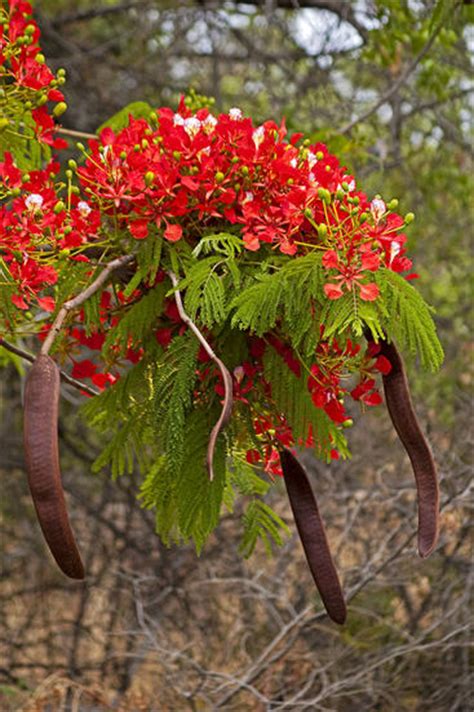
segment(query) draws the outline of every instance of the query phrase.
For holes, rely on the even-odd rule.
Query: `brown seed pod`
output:
[[[61,482],[58,448],[58,415],[60,384],[59,370],[53,359],[47,355],[38,355],[27,377],[24,400],[24,440],[25,456],[29,487],[42,531],[53,556],[61,569],[69,578],[83,579],[85,575],[83,565],[68,518],[64,494]]]
[[[280,453],[280,457],[284,479],[295,521],[310,569],[324,605],[331,619],[338,624],[343,624],[346,618],[347,611],[339,579],[330,551],[323,524],[315,498],[305,471],[294,455],[288,449],[283,449]]]
[[[392,422],[411,461],[416,483],[418,500],[418,550],[421,557],[425,558],[432,552],[437,542],[439,530],[439,491],[436,467],[430,447],[421,429],[413,407],[403,360],[394,343],[382,341],[380,354],[386,357],[392,366],[391,371],[383,377],[383,381],[386,403]]]

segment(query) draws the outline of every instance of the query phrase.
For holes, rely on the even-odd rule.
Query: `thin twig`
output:
[[[404,84],[423,58],[430,50],[442,26],[439,25],[421,50],[414,58],[403,73],[398,78],[379,99],[376,103],[365,112],[351,121],[339,130],[338,134],[344,134],[349,132],[358,124],[365,121],[391,98],[400,88]]]
[[[184,309],[180,292],[177,288],[178,280],[175,274],[170,270],[168,274],[175,289],[174,294],[175,300],[179,314],[184,323],[188,325],[209,356],[217,365],[222,375],[224,384],[224,400],[220,417],[211,432],[208,446],[206,462],[210,481],[212,481],[214,476],[213,469],[213,460],[215,447],[218,435],[222,429],[228,422],[231,416],[233,403],[233,391],[232,378],[226,366],[215,353],[210,345],[196,325],[187,314]]]
[[[72,377],[64,371],[60,370],[61,379],[72,386],[92,396],[99,395],[100,392],[93,388]],[[0,337],[0,346],[29,362],[34,363],[36,359],[36,356],[6,341]]]
[[[56,128],[57,133],[68,136],[87,139],[96,139],[99,137],[95,134],[89,133],[71,129],[60,127]]]
[[[61,329],[64,321],[68,313],[81,305],[96,292],[107,280],[112,272],[129,263],[135,259],[133,255],[125,255],[115,259],[106,265],[100,274],[85,290],[73,298],[65,302],[60,309],[40,350],[41,354],[47,355],[57,335]]]

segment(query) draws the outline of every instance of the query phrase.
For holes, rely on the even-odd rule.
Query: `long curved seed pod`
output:
[[[280,457],[284,479],[295,521],[310,569],[324,605],[331,619],[338,624],[344,624],[347,612],[339,578],[330,551],[324,527],[314,495],[305,471],[294,455],[288,449],[283,449],[280,453]]]
[[[432,552],[437,542],[439,530],[439,491],[436,467],[430,447],[421,429],[413,407],[407,378],[402,357],[393,342],[382,341],[380,353],[387,358],[392,367],[390,372],[382,377],[387,407],[393,424],[410,459],[416,482],[418,502],[418,550],[421,557],[425,558]]]
[[[61,480],[58,449],[58,415],[60,384],[60,374],[57,365],[48,355],[40,354],[35,361],[27,377],[24,402],[24,445],[29,487],[42,531],[53,556],[61,569],[68,577],[75,579],[83,579],[85,575],[83,565],[69,521]]]

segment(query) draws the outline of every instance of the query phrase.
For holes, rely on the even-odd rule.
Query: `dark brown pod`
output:
[[[382,341],[380,354],[386,357],[392,366],[391,370],[388,374],[383,376],[383,381],[386,403],[392,422],[411,461],[416,483],[418,502],[418,550],[421,557],[425,558],[432,552],[437,542],[439,530],[439,491],[436,467],[430,447],[421,429],[413,407],[407,378],[402,358],[394,343]]]
[[[83,579],[85,575],[83,565],[69,521],[61,480],[58,447],[58,416],[60,385],[60,376],[58,367],[48,355],[38,355],[28,375],[26,382],[24,402],[24,440],[25,456],[29,487],[42,531],[53,556],[61,569],[68,577],[75,579]]]
[[[294,455],[288,449],[282,449],[280,456],[284,479],[295,521],[310,569],[322,600],[329,616],[335,622],[342,625],[345,621],[347,612],[340,582],[330,551],[324,527],[314,495],[305,471]]]

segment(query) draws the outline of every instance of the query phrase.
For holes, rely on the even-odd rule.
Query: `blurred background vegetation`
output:
[[[382,408],[358,420],[349,437],[354,459],[325,466],[307,460],[350,600],[349,622],[339,631],[323,615],[295,537],[268,561],[261,551],[249,562],[238,557],[237,513],[227,516],[198,561],[190,548],[165,550],[154,535],[152,515],[138,508],[134,476],[110,482],[108,474],[90,475],[97,443],[77,416],[78,395],[65,389],[61,436],[66,490],[91,575],[84,584],[65,581],[51,564],[38,532],[27,490],[21,447],[21,382],[14,370],[2,370],[0,471],[3,479],[0,663],[0,710],[169,711],[196,710],[396,710],[441,712],[472,709],[469,656],[472,561],[468,522],[472,457],[471,400],[473,375],[471,271],[472,219],[472,64],[474,5],[460,0],[265,0],[259,2],[136,0],[44,0],[35,7],[49,66],[67,70],[65,127],[92,133],[105,120],[132,100],[174,106],[188,88],[215,98],[216,112],[238,106],[258,120],[286,118],[288,128],[326,142],[369,193],[399,198],[401,212],[415,211],[417,219],[409,229],[409,245],[423,296],[436,307],[436,319],[447,360],[441,374],[422,374],[414,362],[408,365],[418,411],[431,440],[440,469],[443,513],[440,547],[427,562],[416,558],[413,536],[416,520],[410,468]],[[282,488],[273,487],[272,504],[292,527]]]

